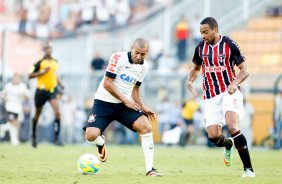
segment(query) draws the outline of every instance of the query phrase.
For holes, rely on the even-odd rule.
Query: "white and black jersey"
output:
[[[113,54],[112,54],[111,58],[110,58],[106,72],[104,77],[100,83],[97,91],[95,95],[95,99],[101,100],[106,102],[117,103],[121,103],[121,101],[109,93],[103,86],[105,76],[115,79],[114,82],[115,87],[124,95],[129,99],[132,99],[132,91],[134,86],[136,85],[140,86],[148,70],[148,63],[145,61],[139,64],[134,64],[131,59],[131,53],[129,52],[117,52]]]

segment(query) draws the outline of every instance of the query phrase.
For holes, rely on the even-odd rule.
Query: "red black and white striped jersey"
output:
[[[195,52],[193,58],[193,63],[197,65],[202,65],[203,85],[204,95],[204,99],[208,99],[225,92],[228,86],[236,77],[234,67],[239,65],[246,60],[244,56],[243,56],[237,43],[225,36],[220,36],[221,38],[217,44],[213,45],[208,44],[203,41],[200,42],[195,49]]]

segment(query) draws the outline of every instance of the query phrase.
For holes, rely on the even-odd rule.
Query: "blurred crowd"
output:
[[[113,0],[109,1],[103,0],[0,0],[0,14],[9,17],[16,17],[16,21],[18,22],[18,32],[39,38],[44,39],[67,37],[76,35],[78,30],[82,31],[86,28],[90,28],[94,26],[100,30],[105,31],[110,31],[116,28],[123,27],[147,14],[150,9],[162,3],[162,1],[156,0]]]

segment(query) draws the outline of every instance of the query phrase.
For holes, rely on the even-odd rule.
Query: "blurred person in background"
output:
[[[54,128],[55,136],[54,140],[54,144],[61,146],[62,144],[59,138],[61,123],[60,124],[61,115],[59,109],[58,101],[57,96],[59,92],[59,86],[62,91],[64,87],[56,73],[58,68],[58,64],[56,60],[52,57],[52,47],[49,42],[44,44],[43,48],[44,54],[43,58],[35,64],[33,66],[29,75],[29,78],[37,78],[37,87],[35,95],[35,106],[36,108],[35,115],[32,120],[32,145],[35,149],[37,147],[36,132],[36,128],[40,114],[41,114],[42,108],[47,101],[49,102],[53,109],[55,114]]]
[[[193,96],[185,102],[184,103],[182,107],[181,114],[185,124],[185,128],[181,136],[182,136],[179,143],[180,146],[185,146],[190,137],[194,132],[194,120],[193,122],[194,117],[194,113],[199,109],[199,105],[195,100],[196,96]]]
[[[253,125],[254,109],[251,103],[250,103],[245,97],[243,101],[244,107],[244,116],[242,120],[240,120],[240,129],[241,131],[244,135],[245,136],[248,143],[248,148],[251,148],[253,144]]]
[[[180,19],[177,23],[175,28],[175,32],[177,48],[177,58],[180,63],[186,61],[187,54],[187,47],[188,43],[187,43],[189,35],[189,26],[187,21],[184,15],[181,15]]]
[[[194,19],[191,23],[191,28],[192,38],[195,45],[197,45],[202,39],[201,33],[199,32],[199,28],[198,28],[201,21],[200,16],[200,15],[201,14],[197,13],[194,18]]]
[[[168,96],[164,96],[160,103],[158,105],[157,103],[156,109],[158,116],[159,128],[159,132],[161,136],[161,138],[164,132],[165,131],[170,129],[170,120],[169,112],[171,109],[172,104]],[[168,127],[169,125],[169,128],[166,127]]]
[[[105,144],[105,139],[102,135],[105,129],[110,125],[113,120],[116,120],[134,132],[138,132],[140,134],[145,161],[146,171],[146,176],[158,177],[162,175],[157,170],[153,168],[154,148],[152,128],[150,122],[156,122],[156,113],[146,106],[142,101],[140,97],[140,88],[148,69],[148,64],[145,60],[149,49],[149,42],[143,38],[137,38],[132,44],[130,52],[115,52],[111,57],[105,74],[95,94],[93,107],[88,119],[88,124],[84,128],[86,141],[98,147],[99,161],[106,162],[108,153]]]
[[[102,58],[99,52],[97,52],[91,62],[91,69],[93,72],[97,70],[101,70],[104,69],[106,63],[104,59]]]
[[[280,88],[278,93],[275,97],[274,114],[274,149],[280,149],[281,147],[281,140],[282,118],[282,88]]]
[[[21,82],[21,77],[19,74],[15,74],[12,79],[12,82],[7,83],[4,88],[3,92],[3,96],[5,105],[5,109],[7,116],[7,123],[3,124],[0,124],[0,139],[4,136],[6,131],[9,131],[10,137],[10,138],[12,145],[18,145],[19,143],[19,132],[20,124],[18,124],[22,121],[23,117],[23,101],[29,97],[28,89],[25,83]]]
[[[71,96],[67,94],[63,94],[60,100],[60,104],[61,120],[62,131],[61,132],[61,141],[67,144],[72,144],[74,140],[75,128],[75,118],[76,108],[76,104],[72,97]]]
[[[226,166],[230,166],[232,163],[233,156],[232,154],[234,145],[238,152],[242,162],[244,171],[242,177],[256,177],[252,166],[246,139],[244,135],[241,132],[239,126],[239,122],[243,117],[243,97],[239,89],[239,86],[249,75],[245,58],[242,54],[236,42],[225,36],[220,35],[217,21],[211,17],[207,17],[200,22],[200,30],[203,40],[196,46],[193,58],[193,67],[189,74],[186,85],[192,94],[197,95],[196,91],[193,87],[193,83],[196,79],[202,68],[204,97],[204,110],[206,121],[206,127],[210,141],[218,147],[224,147],[224,162]],[[226,138],[222,132],[222,127],[226,125],[231,136],[231,138]],[[239,72],[237,76],[236,75],[234,65],[238,66]]]

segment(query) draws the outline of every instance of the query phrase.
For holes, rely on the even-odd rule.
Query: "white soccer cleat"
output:
[[[242,175],[243,178],[247,177],[251,177],[251,178],[255,177],[255,173],[249,169],[247,169],[243,172],[245,173]]]

